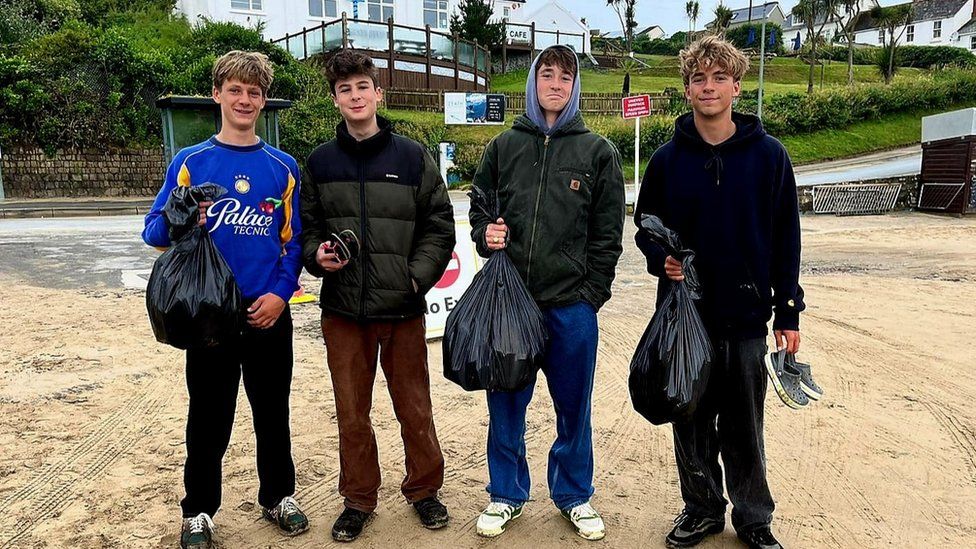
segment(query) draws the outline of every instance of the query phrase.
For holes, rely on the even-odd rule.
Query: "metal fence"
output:
[[[825,185],[815,186],[813,190],[813,208],[815,213],[832,213],[836,215],[859,215],[882,214],[893,210],[902,187],[902,183],[885,183],[881,184],[855,184]]]

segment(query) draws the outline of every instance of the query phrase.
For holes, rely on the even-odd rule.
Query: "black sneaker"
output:
[[[740,539],[747,544],[750,549],[783,549],[783,547],[772,534],[768,525],[745,532],[737,534]]]
[[[334,524],[332,531],[332,536],[335,541],[342,542],[349,542],[354,540],[360,536],[363,530],[369,523],[375,515],[372,513],[368,513],[346,507]]]
[[[677,548],[691,547],[699,544],[708,536],[722,532],[725,527],[725,520],[698,516],[683,512],[674,520],[675,526],[666,538],[666,547]]]
[[[205,513],[201,513],[194,517],[184,518],[182,524],[180,543],[181,549],[214,549],[215,526],[210,516]]]
[[[284,535],[291,536],[295,536],[307,531],[309,524],[307,517],[299,507],[294,499],[290,496],[282,499],[275,507],[270,509],[266,508],[262,508],[262,514],[265,519],[277,525],[280,530]]]
[[[419,516],[422,524],[425,528],[433,530],[445,527],[449,521],[449,515],[447,509],[436,497],[432,496],[413,503],[413,505]]]

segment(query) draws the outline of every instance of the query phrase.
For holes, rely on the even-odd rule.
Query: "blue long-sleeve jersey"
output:
[[[146,219],[142,239],[149,245],[162,248],[171,245],[163,209],[174,187],[214,183],[228,189],[228,193],[214,203],[207,211],[207,227],[215,244],[232,270],[245,299],[255,299],[270,292],[287,302],[298,287],[298,279],[302,266],[300,237],[301,227],[299,214],[299,169],[293,157],[261,141],[253,146],[235,146],[219,142],[215,136],[206,141],[179,151],[168,168],[164,183]]]

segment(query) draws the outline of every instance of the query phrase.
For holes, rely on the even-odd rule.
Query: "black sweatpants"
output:
[[[676,457],[685,511],[691,514],[723,519],[727,503],[723,495],[723,470],[718,460],[721,453],[729,497],[733,505],[732,522],[737,531],[745,532],[771,523],[774,503],[767,484],[763,434],[763,410],[767,381],[763,359],[768,347],[764,338],[742,340],[712,339],[715,356],[706,390],[692,419],[673,426]]]
[[[265,331],[245,326],[238,342],[210,348],[188,350],[186,354],[186,378],[189,395],[189,408],[186,431],[186,459],[184,471],[185,496],[181,503],[184,517],[192,517],[202,512],[214,516],[220,506],[221,494],[222,459],[230,441],[241,377],[251,407],[256,441],[257,470],[260,483],[257,503],[266,508],[274,507],[284,497],[293,495],[295,490],[295,470],[291,454],[289,418],[289,398],[293,364],[292,321],[287,305],[276,323]]]

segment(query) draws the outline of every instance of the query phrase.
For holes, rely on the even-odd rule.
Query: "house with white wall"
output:
[[[913,6],[913,13],[907,25],[896,29],[896,35],[900,35],[899,43],[903,45],[936,46],[951,46],[963,48],[972,51],[976,51],[976,43],[973,39],[976,34],[976,7],[973,0],[915,0],[910,2]],[[859,44],[876,45],[883,45],[885,32],[870,15],[869,10],[855,21],[855,42]]]
[[[578,52],[590,52],[590,29],[586,23],[556,0],[530,0],[512,13],[507,22],[526,25],[534,23],[537,31],[549,31],[544,33],[536,33],[536,49],[540,50],[557,43],[570,45]],[[554,34],[557,30],[566,36],[558,37]]]
[[[263,36],[268,39],[274,39],[341,18],[343,12],[351,19],[386,22],[391,16],[397,24],[421,28],[429,24],[433,30],[448,31],[451,14],[456,12],[460,0],[178,0],[176,10],[187,17],[192,23],[201,18],[238,23],[245,26],[264,25]],[[525,14],[527,4],[532,12],[540,18],[539,28],[552,26],[543,22],[554,17],[545,17],[554,9],[546,2],[519,0],[492,0],[493,14],[498,21],[507,18],[514,21],[527,21],[533,19]]]
[[[750,15],[750,9],[748,5],[732,10],[732,15],[729,25],[729,29],[748,24],[761,24],[765,18],[767,23],[773,23],[778,25],[782,25],[786,17],[778,2],[768,2],[761,5],[755,1]],[[706,28],[710,29],[714,27],[716,21],[712,20],[706,24]]]
[[[844,37],[844,27],[851,22],[856,12],[858,17],[874,8],[875,0],[859,0],[859,10],[851,13],[842,13],[838,15],[831,13],[818,14],[814,21],[815,29],[819,32],[823,24],[822,36],[828,43],[836,39],[846,44]],[[784,47],[789,51],[799,50],[808,40],[808,30],[803,19],[796,16],[791,12],[786,18],[782,26]]]

